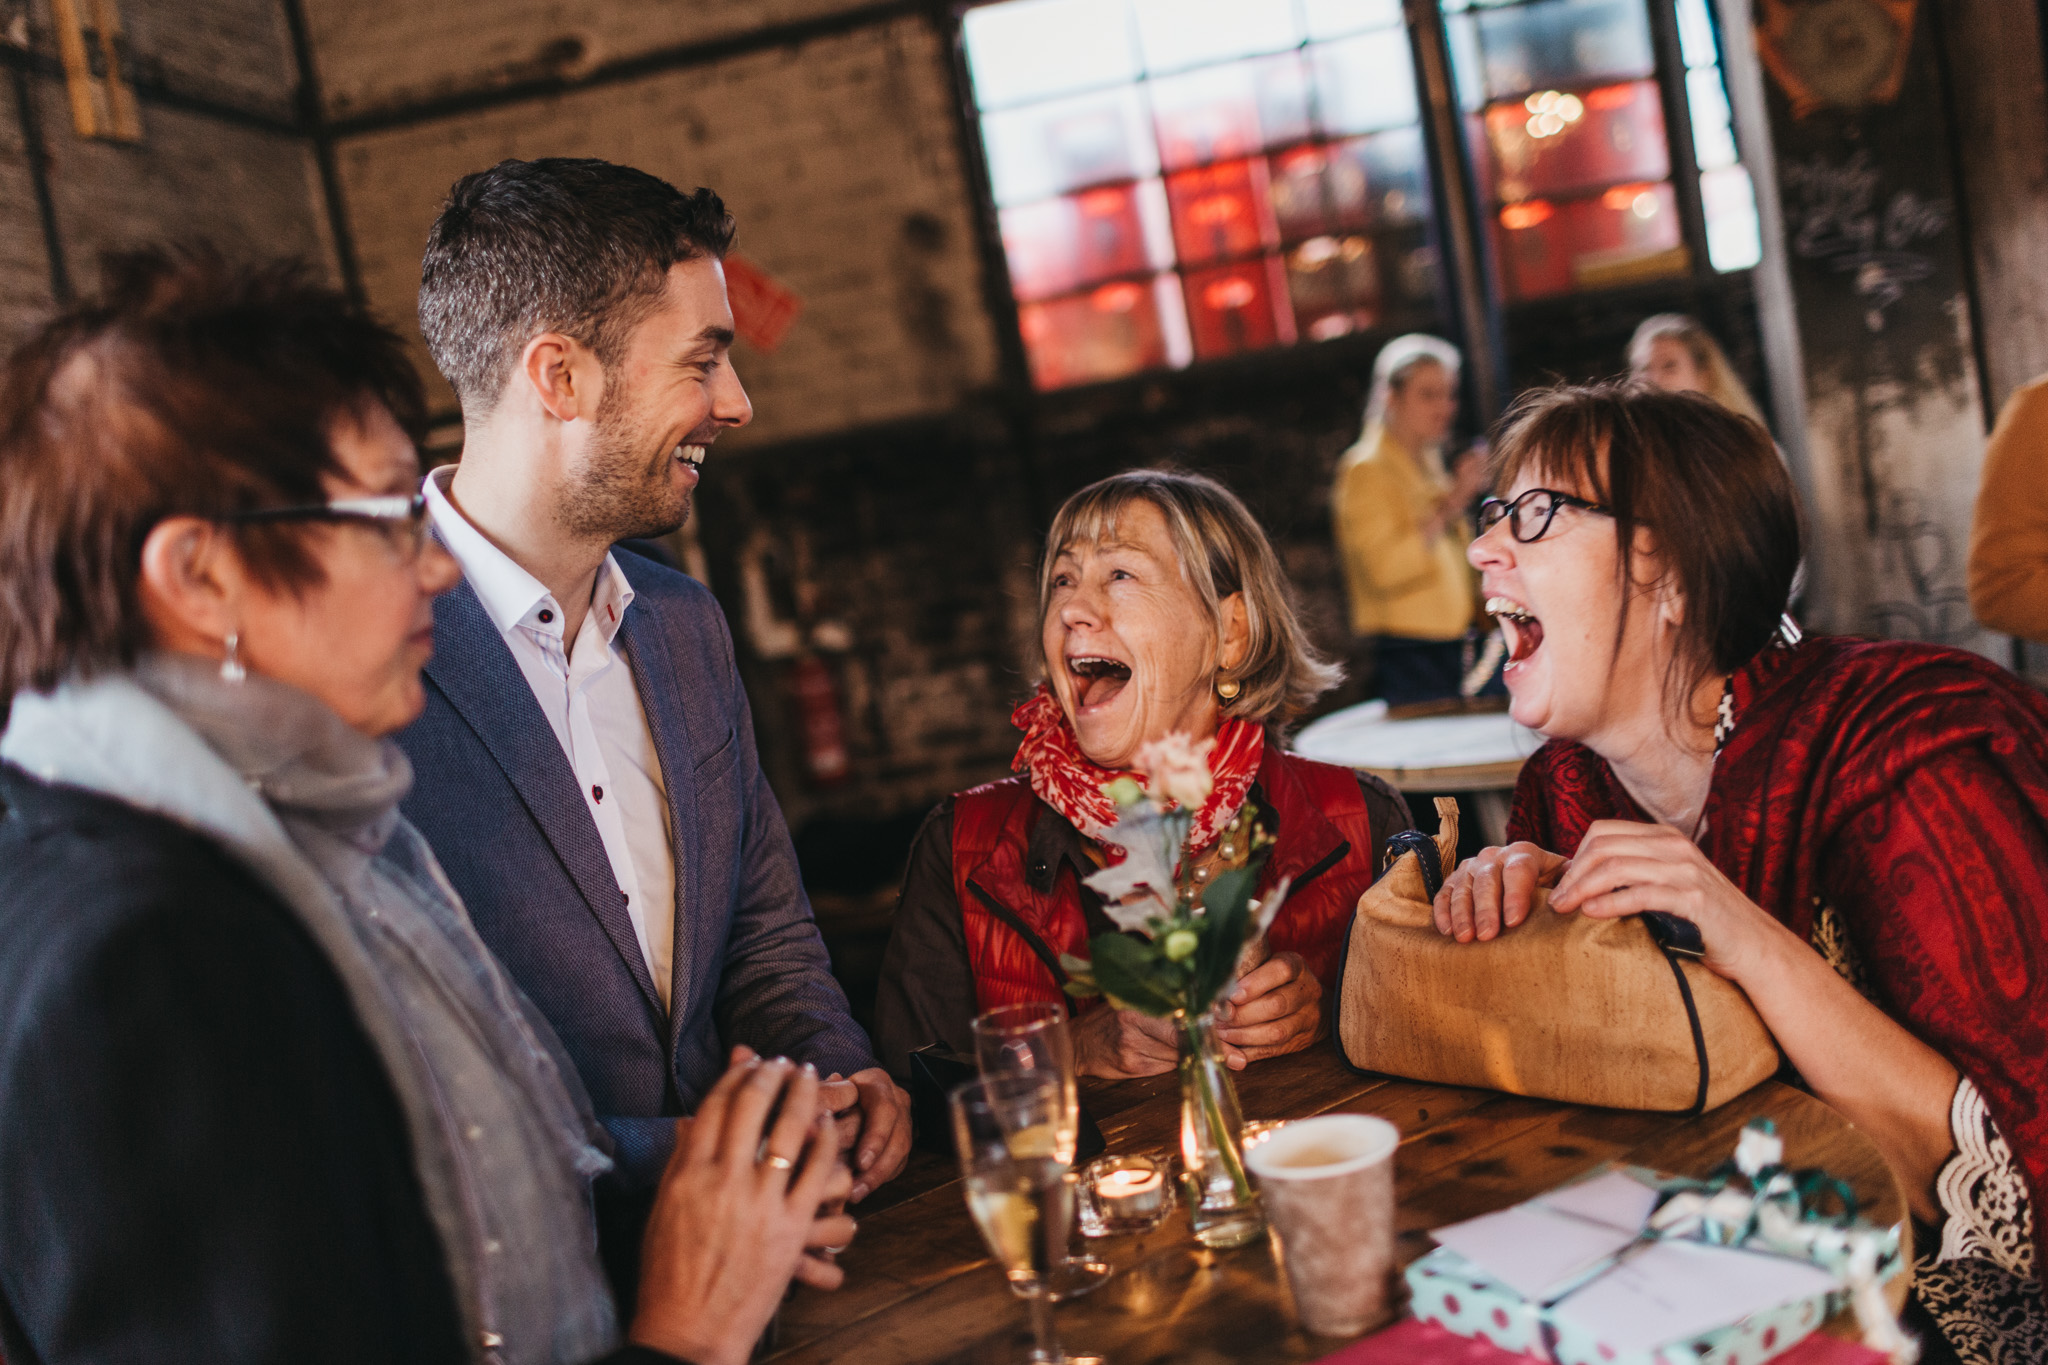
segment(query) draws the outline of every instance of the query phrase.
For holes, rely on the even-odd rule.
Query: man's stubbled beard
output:
[[[691,498],[687,490],[678,495],[670,480],[675,446],[653,450],[653,438],[634,421],[631,392],[620,373],[607,368],[605,393],[594,422],[593,436],[583,464],[562,494],[557,514],[561,525],[576,536],[613,541],[664,536],[680,528],[690,515]]]

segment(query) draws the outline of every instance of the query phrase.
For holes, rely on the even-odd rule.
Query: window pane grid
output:
[[[963,28],[1002,234],[1035,385],[1053,388],[1383,325],[1433,325],[1439,314],[1437,263],[1429,238],[1431,202],[1401,0],[1011,0],[968,11]],[[1082,39],[1089,34],[1102,50],[1062,71],[1034,70]]]

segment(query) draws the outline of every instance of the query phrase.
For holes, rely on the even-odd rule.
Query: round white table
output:
[[[1369,772],[1393,784],[1406,795],[1473,793],[1482,832],[1488,844],[1504,843],[1509,799],[1523,763],[1544,741],[1541,735],[1520,725],[1504,712],[1436,715],[1389,720],[1385,701],[1374,700],[1333,712],[1308,725],[1294,739],[1292,748],[1306,758]]]

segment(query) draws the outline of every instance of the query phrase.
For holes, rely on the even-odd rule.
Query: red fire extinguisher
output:
[[[850,773],[850,760],[836,682],[829,666],[815,654],[805,654],[795,665],[793,682],[806,773],[815,784],[823,786],[843,780]]]

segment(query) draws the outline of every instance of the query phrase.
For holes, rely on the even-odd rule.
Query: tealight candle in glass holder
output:
[[[1106,1156],[1091,1163],[1082,1174],[1080,1193],[1086,1209],[1081,1221],[1083,1231],[1092,1237],[1150,1231],[1162,1221],[1173,1205],[1172,1186],[1163,1160],[1148,1156]]]

